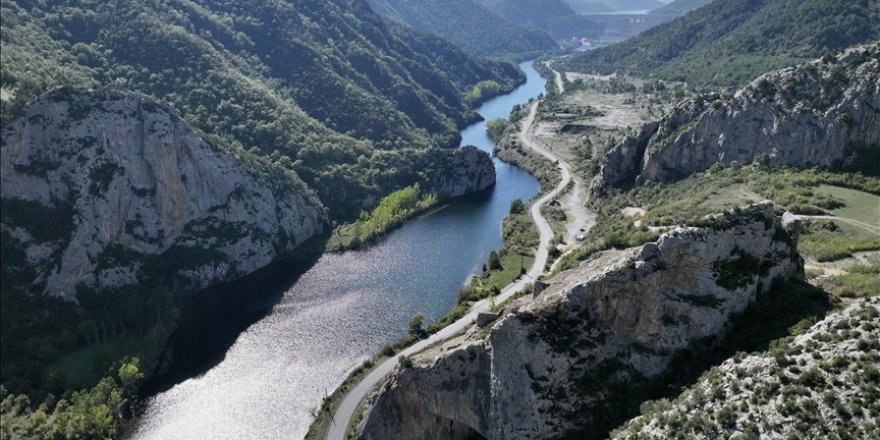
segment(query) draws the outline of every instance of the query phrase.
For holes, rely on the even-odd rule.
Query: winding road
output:
[[[434,334],[399,352],[397,356],[390,358],[379,364],[360,382],[347,393],[334,414],[326,439],[331,440],[345,440],[349,424],[361,401],[388,375],[395,369],[401,356],[409,356],[437,343],[454,336],[472,324],[480,312],[488,312],[492,303],[488,298],[474,304],[469,312],[458,320]],[[566,188],[572,180],[571,166],[532,138],[531,131],[537,112],[538,100],[531,105],[529,114],[523,123],[519,135],[525,145],[552,162],[558,162],[561,179],[559,183],[553,190],[546,193],[531,206],[530,215],[538,228],[540,239],[533,264],[526,274],[505,287],[495,299],[494,303],[502,303],[516,293],[524,289],[544,272],[548,258],[548,249],[553,233],[551,226],[541,213],[541,208]]]

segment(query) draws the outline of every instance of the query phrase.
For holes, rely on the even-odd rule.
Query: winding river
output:
[[[191,439],[298,439],[304,436],[312,420],[311,411],[345,378],[348,372],[378,351],[381,346],[405,336],[409,317],[421,312],[429,322],[439,318],[454,306],[458,291],[469,276],[477,272],[491,250],[501,247],[500,225],[514,198],[528,199],[538,193],[538,181],[520,169],[496,160],[497,185],[483,196],[458,201],[409,222],[369,249],[325,255],[300,273],[277,276],[270,282],[234,283],[231,288],[238,290],[233,309],[226,303],[226,316],[258,316],[232,335],[226,351],[202,374],[185,379],[150,398],[132,437],[136,439],[176,440]],[[512,92],[484,103],[478,110],[487,120],[506,117],[514,105],[523,104],[544,91],[544,81],[527,61],[519,66],[527,73],[527,82]],[[179,339],[175,357],[187,358],[188,351],[195,351],[191,358],[200,358],[199,339],[209,346],[215,338],[231,337],[216,329],[234,327],[240,321],[218,322],[217,318],[201,327],[199,320],[184,325],[201,329],[187,341]],[[492,144],[481,121],[462,130],[463,142],[491,152]]]

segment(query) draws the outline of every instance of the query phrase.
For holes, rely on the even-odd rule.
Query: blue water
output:
[[[312,420],[311,411],[319,406],[322,398],[333,390],[355,366],[372,356],[381,346],[405,336],[408,318],[421,312],[429,323],[450,311],[464,282],[482,266],[490,251],[501,247],[500,225],[515,198],[528,199],[538,193],[538,182],[524,171],[496,160],[497,185],[481,197],[454,203],[409,222],[369,249],[324,255],[283,292],[269,314],[241,333],[218,364],[202,375],[184,381],[152,398],[133,437],[137,439],[302,439]],[[529,81],[511,93],[486,102],[478,110],[488,120],[507,117],[512,107],[544,92],[544,81],[528,62],[520,64]],[[491,152],[492,143],[485,131],[484,121],[462,130],[463,142]]]

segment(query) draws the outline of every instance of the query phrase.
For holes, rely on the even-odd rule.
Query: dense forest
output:
[[[369,0],[372,7],[377,13],[389,19],[445,38],[475,55],[499,57],[512,57],[517,60],[530,58],[547,51],[558,49],[557,45],[549,35],[537,29],[527,29],[509,21],[483,7],[474,0]]]
[[[443,40],[399,25],[387,24],[362,1],[305,0],[296,2],[236,1],[73,1],[57,0],[33,2],[2,0],[2,78],[4,120],[21,105],[54,85],[106,86],[141,91],[173,104],[194,127],[234,145],[277,157],[276,163],[293,168],[318,194],[333,219],[352,219],[365,202],[415,182],[411,176],[399,176],[393,164],[431,148],[457,145],[459,128],[478,117],[471,107],[492,94],[509,90],[525,78],[512,64],[479,60]]]
[[[568,69],[604,73],[625,72],[700,85],[731,87],[740,86],[764,72],[787,66],[860,43],[880,39],[880,3],[872,0],[853,0],[834,2],[823,0],[717,0],[682,17],[654,28],[625,42],[594,51],[577,54],[566,61]]]
[[[668,3],[668,4],[650,11],[651,13],[660,14],[683,14],[692,10],[697,9],[712,2],[714,0],[675,0]]]
[[[479,4],[492,11],[509,21],[525,27],[539,29],[550,34],[554,39],[562,39],[574,37],[596,37],[601,33],[602,27],[597,23],[577,14],[568,4],[561,0],[476,0]]]
[[[523,82],[525,75],[512,64],[481,59],[435,36],[386,21],[372,11],[364,0],[303,0],[279,2],[260,0],[110,0],[0,0],[0,64],[0,85],[3,125],[22,114],[26,104],[50,90],[60,97],[69,86],[142,92],[170,105],[212,145],[306,183],[303,194],[317,193],[316,203],[333,223],[353,220],[387,194],[419,184],[428,189],[433,180],[446,173],[462,127],[478,118],[474,106]],[[0,296],[2,438],[118,438],[140,382],[168,362],[165,349],[182,308],[194,292],[174,283],[145,282],[124,286],[111,292],[77,288],[77,303],[26,291],[20,285],[34,282],[30,273],[11,261],[29,262],[6,228],[13,214],[34,220],[27,231],[38,230],[51,236],[69,234],[63,219],[75,218],[73,211],[31,210],[37,205],[3,195],[2,268]],[[203,256],[183,253],[154,259],[167,267],[197,260]],[[120,245],[115,259],[131,258],[130,253]]]
[[[615,11],[611,7],[593,0],[566,0],[566,2],[577,14],[602,13],[606,13]]]

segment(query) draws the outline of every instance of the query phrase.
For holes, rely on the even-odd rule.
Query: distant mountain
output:
[[[419,172],[389,163],[408,163],[431,147],[457,145],[458,128],[478,117],[466,97],[484,80],[495,84],[478,90],[508,91],[524,78],[512,64],[479,60],[442,39],[398,25],[389,24],[371,10],[365,0],[298,0],[290,3],[259,0],[122,0],[86,3],[64,0],[33,2],[2,0],[2,80],[4,116],[54,85],[106,86],[141,91],[173,104],[193,127],[237,145],[290,159],[286,163],[316,191],[333,218],[349,218],[382,195],[419,180]]]
[[[578,14],[603,13],[614,12],[614,9],[596,0],[565,0],[568,5]]]
[[[762,73],[798,63],[833,50],[880,39],[880,2],[869,0],[830,1],[822,0],[717,0],[682,17],[651,29],[627,41],[600,49],[577,54],[565,60],[566,67],[572,70],[608,73],[618,71],[704,85],[727,86],[740,86]]]
[[[497,56],[512,55],[518,58],[530,57],[559,47],[547,33],[537,29],[530,29],[514,24],[482,6],[473,0],[369,0],[371,7],[382,16],[417,29],[440,36],[454,43],[458,46],[474,54],[484,56]]]
[[[661,7],[651,10],[650,13],[655,14],[661,14],[678,15],[683,14],[692,10],[697,9],[710,3],[715,0],[675,0]]]
[[[556,39],[562,39],[574,37],[595,37],[601,33],[602,26],[585,17],[578,15],[568,4],[561,0],[475,0],[481,5],[510,21],[519,25],[531,28],[539,29],[548,33]]]
[[[593,0],[594,2],[602,4],[610,8],[615,11],[625,11],[648,10],[655,9],[664,6],[664,3],[657,0]]]

